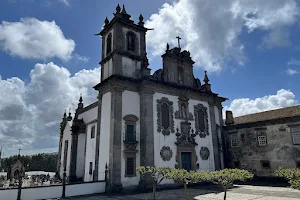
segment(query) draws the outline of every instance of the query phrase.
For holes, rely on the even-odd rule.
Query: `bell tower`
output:
[[[148,64],[148,60],[146,55],[146,40],[145,36],[148,29],[144,27],[143,17],[144,16],[140,15],[138,24],[135,24],[130,18],[132,17],[126,12],[124,4],[122,10],[118,3],[118,5],[116,8],[116,13],[114,13],[114,18],[110,21],[106,17],[104,27],[102,31],[95,35],[100,35],[102,38],[102,58],[100,63],[101,67],[101,82],[113,75],[115,75],[137,79],[141,78],[143,76],[150,74],[150,69],[147,68]]]

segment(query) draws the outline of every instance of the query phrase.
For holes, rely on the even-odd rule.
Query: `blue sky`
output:
[[[96,94],[91,88],[100,78],[99,65],[101,50],[101,38],[93,36],[100,31],[106,16],[111,20],[117,3],[126,4],[126,9],[134,21],[138,22],[138,16],[142,13],[147,27],[155,29],[147,33],[147,50],[152,72],[163,66],[160,57],[168,41],[172,47],[176,45],[176,36],[181,35],[183,48],[189,50],[196,63],[194,67],[195,76],[203,80],[204,69],[208,71],[213,91],[228,99],[223,108],[232,110],[235,116],[298,104],[300,96],[300,36],[300,5],[294,0],[254,0],[249,3],[241,0],[187,0],[167,1],[155,0],[149,1],[127,0],[120,1],[92,0],[85,1],[73,0],[2,0],[0,4],[0,91],[4,91],[1,97],[0,114],[0,143],[7,155],[17,153],[17,148],[23,148],[25,154],[56,151],[58,142],[60,120],[64,109],[70,108],[74,111],[79,94],[82,93],[86,104],[96,101]]]

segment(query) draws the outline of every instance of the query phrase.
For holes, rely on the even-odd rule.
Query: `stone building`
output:
[[[139,186],[141,179],[136,171],[136,166],[167,166],[200,171],[200,170],[211,171],[224,167],[221,132],[223,123],[222,116],[222,104],[226,99],[212,92],[208,77],[205,71],[203,83],[193,75],[193,61],[189,52],[178,47],[170,48],[168,44],[162,58],[163,67],[151,75],[146,50],[146,32],[150,29],[144,28],[143,15],[139,16],[139,21],[136,25],[126,10],[118,5],[114,17],[110,22],[106,17],[104,28],[98,35],[102,37],[101,81],[93,88],[99,92],[98,101],[85,107],[81,97],[74,118],[65,113],[61,125],[59,152],[58,173],[62,176],[64,169],[70,181],[82,180],[86,182],[91,181],[103,180],[106,167],[108,167],[108,184],[112,189]],[[163,184],[169,182],[164,180]]]
[[[227,143],[228,151],[226,156],[228,163],[228,167],[239,167],[250,171],[259,176],[273,176],[275,171],[280,167],[291,168],[300,167],[300,105],[296,106],[279,109],[263,112],[233,118],[231,112],[227,110],[224,130],[227,132]]]

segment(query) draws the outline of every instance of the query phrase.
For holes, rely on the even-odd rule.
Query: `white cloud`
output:
[[[53,20],[52,22],[46,21],[40,21],[35,18],[21,18],[19,22],[10,22],[2,21],[2,24],[0,24],[0,48],[10,54],[14,56],[18,56],[26,59],[30,58],[43,60],[55,57],[57,57],[63,60],[69,60],[75,47],[75,42],[71,39],[67,39],[58,25]]]
[[[57,151],[59,134],[59,124],[65,109],[72,108],[72,116],[78,103],[80,93],[82,93],[85,105],[87,105],[97,100],[96,95],[98,94],[91,88],[100,81],[100,72],[98,67],[93,70],[82,70],[72,76],[66,68],[55,65],[51,62],[46,64],[37,63],[30,73],[30,80],[28,84],[18,78],[12,78],[4,80],[0,79],[0,90],[2,94],[0,97],[0,146],[3,146],[7,156],[11,154],[17,153],[16,149],[21,147],[24,153]]]
[[[259,98],[254,99],[246,98],[235,99],[231,102],[230,106],[225,106],[223,110],[223,112],[227,110],[231,110],[233,113],[234,117],[236,117],[249,114],[280,108],[291,106],[295,105],[297,102],[295,99],[295,95],[289,90],[282,89],[277,91],[278,92],[274,95],[269,95]],[[223,117],[225,117],[225,113],[224,113],[223,113]]]
[[[300,72],[294,69],[288,68],[286,71],[287,74],[291,76],[299,73]]]
[[[75,53],[72,58],[75,60],[85,63],[86,63],[91,59],[89,57],[78,55],[80,54]]]
[[[68,0],[60,0],[60,2],[61,2],[67,6],[69,6],[70,5]]]
[[[244,48],[248,48],[239,38],[240,34],[245,30],[250,33],[255,30],[264,30],[263,34],[262,43],[267,47],[272,47],[285,46],[290,44],[290,40],[288,31],[289,27],[297,22],[300,13],[295,0],[288,0],[284,1],[280,0],[253,0],[249,1],[241,0],[212,0],[208,1],[204,0],[180,0],[171,4],[165,3],[160,9],[158,13],[152,15],[145,25],[148,28],[155,28],[147,33],[148,49],[152,56],[157,56],[162,54],[166,47],[167,42],[177,46],[176,36],[179,35],[183,38],[183,45],[184,49],[190,50],[193,57],[197,65],[211,71],[220,71],[228,63],[234,63],[238,65],[243,65],[245,61]]]
[[[290,59],[287,64],[288,65],[300,65],[300,60],[292,59]]]

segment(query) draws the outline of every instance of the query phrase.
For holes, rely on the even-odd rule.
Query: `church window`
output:
[[[91,131],[91,138],[95,138],[95,126],[92,126]]]
[[[194,108],[195,121],[196,131],[199,135],[201,137],[206,137],[206,135],[209,135],[208,127],[208,119],[207,108],[201,104],[197,104],[199,105],[195,105]]]
[[[135,132],[134,129],[134,125],[132,124],[127,124],[126,131],[126,141],[131,142],[135,142],[136,140],[134,132]]]
[[[163,97],[162,99],[158,99],[157,102],[157,131],[163,133],[163,135],[169,135],[171,131],[173,133],[175,132],[174,128],[173,111],[173,102],[169,101],[167,98]]]
[[[93,164],[94,163],[90,162],[89,169],[89,174],[92,175],[92,172]]]
[[[132,31],[128,31],[130,32],[127,32],[127,49],[133,51],[135,50],[135,35]]]
[[[291,130],[292,138],[294,146],[295,145],[299,145],[300,143],[300,127],[292,127]]]
[[[182,67],[178,66],[178,82],[179,84],[183,84],[184,80],[184,72]]]
[[[107,55],[111,52],[112,48],[112,35],[110,32],[108,36],[107,35],[106,44],[106,55]]]
[[[133,157],[127,157],[126,160],[126,176],[134,176],[135,174],[135,158]]]
[[[165,103],[163,103],[161,107],[162,111],[162,126],[164,129],[168,129],[170,125],[170,121],[169,118],[170,120],[169,111],[169,106]]]

